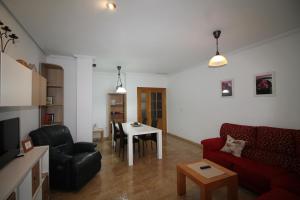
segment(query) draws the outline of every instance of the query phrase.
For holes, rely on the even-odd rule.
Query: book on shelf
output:
[[[44,118],[44,124],[49,125],[50,125],[54,124],[55,120],[55,114],[53,113],[45,113]]]

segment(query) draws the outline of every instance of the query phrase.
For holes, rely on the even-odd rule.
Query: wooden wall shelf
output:
[[[64,114],[63,116],[64,108],[64,71],[62,67],[60,66],[51,64],[43,63],[41,66],[41,73],[47,80],[47,97],[52,97],[52,102],[50,105],[49,103],[44,106],[41,107],[41,110],[40,115],[41,113],[40,122],[41,126],[46,126],[59,124],[63,124],[64,120]]]
[[[109,118],[108,116],[109,122],[108,120],[109,133],[111,133],[111,123],[113,120],[117,123],[120,122],[122,123],[127,121],[127,115],[126,110],[127,112],[126,101],[126,94],[110,93],[108,95],[108,105],[109,109],[108,112]]]

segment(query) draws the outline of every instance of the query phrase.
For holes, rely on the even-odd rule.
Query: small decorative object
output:
[[[267,73],[259,74],[255,76],[255,95],[258,96],[274,96],[275,94],[275,73],[273,72],[269,72]]]
[[[141,123],[137,122],[135,122],[131,124],[131,126],[136,127],[140,127],[141,125]]]
[[[36,68],[35,64],[30,64],[32,63],[28,64],[28,68],[29,68],[33,71],[37,72],[37,68]]]
[[[222,55],[220,55],[218,47],[218,40],[221,34],[221,30],[217,30],[213,32],[213,35],[216,40],[216,55],[212,57],[209,61],[209,62],[208,66],[212,68],[222,67],[223,66],[227,64],[228,62],[226,58]]]
[[[30,151],[32,148],[33,150],[33,145],[31,139],[27,138],[29,139],[26,139],[21,142],[22,144],[23,149],[24,153],[26,153]]]
[[[15,60],[17,61],[17,62],[26,67],[29,68],[29,66],[26,61],[22,59]]]
[[[111,105],[116,105],[116,100],[114,99],[111,100]]]
[[[2,21],[0,21],[0,28],[1,26],[0,30],[1,44],[1,52],[3,52],[4,53],[6,48],[10,41],[12,41],[13,44],[15,44],[15,40],[19,39],[17,38],[19,37],[15,34],[10,32],[13,32],[12,31],[7,25],[6,27]],[[8,34],[10,33],[11,33],[12,34]]]
[[[46,101],[47,106],[48,105],[52,105],[53,103],[53,97],[51,96],[47,96]]]
[[[224,80],[222,81],[221,82],[221,89],[222,97],[228,97],[233,96],[233,80]]]

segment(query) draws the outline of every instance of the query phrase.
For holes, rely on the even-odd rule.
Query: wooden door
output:
[[[163,133],[167,133],[166,110],[166,89],[164,88],[152,88],[138,87],[137,90],[137,100],[138,114],[137,112],[138,117],[138,121],[141,123],[146,124],[151,126],[154,121],[158,122],[156,123],[158,128],[163,130]]]

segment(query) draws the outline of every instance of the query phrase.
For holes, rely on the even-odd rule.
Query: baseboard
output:
[[[168,132],[167,136],[171,136],[184,141],[197,146],[201,148],[202,148],[202,144],[198,143],[195,142],[187,139],[179,136],[172,133]]]

